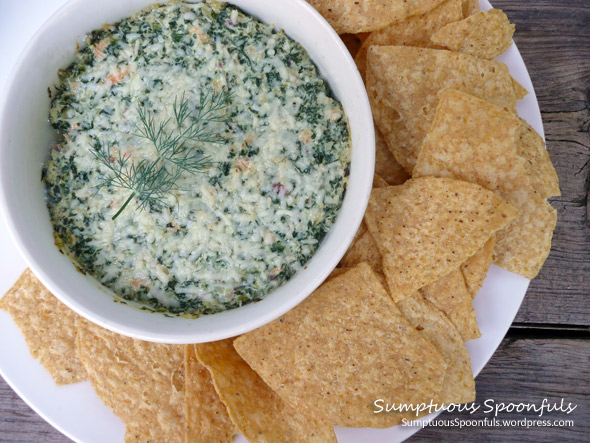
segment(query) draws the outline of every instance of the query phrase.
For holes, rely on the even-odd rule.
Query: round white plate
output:
[[[38,361],[32,358],[22,335],[7,313],[0,311],[0,373],[17,394],[48,422],[73,440],[86,443],[124,442],[125,426],[97,397],[88,382],[67,386],[57,387]],[[529,280],[492,265],[484,284],[474,301],[478,324],[482,334],[481,338],[467,342],[467,348],[471,357],[473,373],[477,375],[492,356],[509,328],[525,296]],[[0,60],[0,85],[4,84],[18,56],[28,41],[47,18],[67,2],[67,0],[21,0],[17,2],[0,2],[0,41],[4,42],[3,56]],[[529,91],[529,96],[518,102],[517,109],[520,115],[543,136],[543,130],[540,112],[531,81],[522,58],[514,44],[498,59],[507,65],[513,77]],[[5,294],[25,269],[25,264],[8,234],[4,222],[0,219],[0,294]],[[404,440],[420,429],[408,426],[396,426],[386,430],[337,428],[336,432],[339,442],[351,443],[369,441],[376,443],[391,443]],[[483,11],[492,7],[487,0],[479,0]],[[245,442],[244,437],[239,437],[236,442]]]

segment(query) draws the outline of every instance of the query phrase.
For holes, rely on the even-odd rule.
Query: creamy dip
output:
[[[49,120],[60,136],[43,171],[49,209],[54,226],[57,245],[83,270],[122,297],[141,302],[154,310],[198,316],[230,309],[258,300],[285,282],[307,263],[338,215],[347,183],[351,149],[347,121],[341,106],[303,48],[281,31],[223,3],[205,2],[155,5],[117,23],[92,32],[70,66],[59,73],[60,81],[53,94]],[[203,99],[226,96],[222,121],[210,121],[205,128],[213,135],[212,142],[186,141],[186,148],[208,160],[198,174],[167,167],[175,177],[175,185],[155,201],[132,197],[127,208],[120,211],[132,193],[112,180],[113,171],[96,157],[99,152],[113,165],[125,158],[127,169],[158,157],[154,144],[142,136],[141,110],[168,134],[174,132],[174,104],[184,102],[194,121]]]

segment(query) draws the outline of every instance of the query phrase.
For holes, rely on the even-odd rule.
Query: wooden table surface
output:
[[[574,420],[574,426],[559,425],[554,427],[458,427],[454,419],[482,419],[491,415],[480,410],[474,414],[445,412],[438,418],[452,421],[447,426],[426,428],[413,437],[411,441],[531,441],[589,441],[590,423],[590,204],[590,0],[494,0],[494,6],[503,9],[516,27],[515,40],[525,61],[534,85],[542,113],[548,149],[560,179],[562,196],[551,201],[559,213],[550,256],[538,277],[532,281],[522,307],[501,346],[476,380],[478,404],[490,399],[495,403],[533,403],[539,406],[545,397],[550,403],[564,401],[578,407],[570,414],[554,412],[541,417],[553,420]],[[0,378],[0,442],[65,442],[70,441],[40,418]],[[512,419],[537,418],[538,413],[504,414],[499,417]]]

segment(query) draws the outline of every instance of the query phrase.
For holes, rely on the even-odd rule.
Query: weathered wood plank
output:
[[[70,440],[47,423],[38,415],[22,400],[17,395],[6,383],[1,377],[0,379],[0,441],[5,442],[28,442],[51,443],[61,443],[70,442]]]
[[[590,2],[583,0],[568,1],[548,0],[494,0],[494,6],[503,9],[516,25],[515,39],[530,73],[541,108],[549,153],[559,175],[562,192],[562,196],[551,201],[558,211],[558,222],[553,241],[552,251],[540,274],[531,284],[516,321],[526,323],[540,323],[590,325],[590,227],[588,223],[587,199],[590,182],[590,62]]]
[[[493,418],[493,413],[485,413],[487,408],[484,402],[490,398],[495,406],[501,403],[533,403],[539,407],[545,398],[551,403],[559,403],[564,398],[564,405],[571,403],[578,406],[569,414],[558,412],[544,413],[540,419],[557,420],[574,420],[574,426],[541,427],[465,427],[460,430],[457,426],[429,427],[422,430],[408,441],[487,441],[520,442],[563,441],[572,442],[587,441],[590,432],[590,340],[547,340],[537,339],[515,340],[507,338],[476,380],[477,397],[476,402],[481,408],[473,414],[444,412],[438,418],[442,420],[464,419],[462,420]],[[538,414],[532,411],[527,413],[500,413],[498,419],[539,419]]]

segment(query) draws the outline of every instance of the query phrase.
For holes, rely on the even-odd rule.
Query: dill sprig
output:
[[[91,152],[110,172],[104,176],[100,186],[113,186],[130,191],[130,195],[112,219],[116,219],[135,197],[138,202],[138,208],[143,210],[156,205],[164,205],[166,197],[173,191],[178,190],[177,182],[183,173],[195,174],[201,172],[211,165],[210,159],[194,143],[201,145],[205,143],[217,144],[223,142],[223,137],[212,127],[212,123],[226,123],[228,116],[226,111],[229,101],[229,93],[202,93],[195,111],[190,110],[189,102],[183,93],[179,101],[175,98],[173,106],[175,129],[172,133],[167,130],[171,119],[157,123],[154,114],[142,106],[138,106],[138,115],[140,123],[136,137],[148,139],[155,149],[157,156],[154,160],[143,159],[138,162],[133,162],[130,154],[123,155],[119,152],[116,158],[112,155],[111,145],[105,148],[98,142]]]

